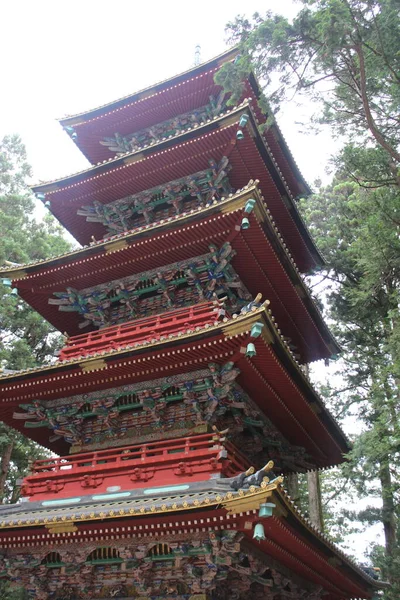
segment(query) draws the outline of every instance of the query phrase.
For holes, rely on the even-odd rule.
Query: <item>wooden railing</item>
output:
[[[220,473],[225,476],[230,476],[245,469],[248,464],[244,456],[228,441],[220,438],[211,432],[182,438],[85,453],[64,457],[39,460],[33,464],[30,475],[25,478],[23,484],[23,495],[28,496],[33,500],[55,497],[59,498],[92,493],[105,493],[109,487],[117,484],[120,490],[146,486],[146,481],[151,480],[151,487],[180,483],[186,478],[196,481],[208,479],[212,473]]]
[[[220,311],[218,302],[211,301],[173,310],[161,314],[143,318],[83,334],[68,338],[66,344],[60,353],[60,360],[75,358],[99,352],[111,350],[155,340],[183,331],[192,330],[218,321]]]
[[[200,435],[177,439],[167,440],[137,445],[126,446],[122,448],[105,450],[94,452],[82,453],[65,457],[44,459],[35,461],[32,468],[32,475],[39,473],[58,472],[73,469],[83,469],[87,471],[88,467],[95,469],[100,466],[101,470],[117,467],[129,460],[131,464],[139,465],[157,462],[177,461],[175,454],[180,453],[186,455],[200,454],[207,450],[215,448],[216,442],[212,434],[202,434]]]

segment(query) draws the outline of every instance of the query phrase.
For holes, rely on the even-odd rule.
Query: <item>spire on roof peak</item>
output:
[[[199,65],[201,61],[201,47],[198,43],[195,47],[195,54],[194,65],[195,67]]]

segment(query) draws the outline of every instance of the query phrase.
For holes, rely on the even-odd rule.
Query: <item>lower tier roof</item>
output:
[[[228,240],[233,250],[232,266],[253,297],[260,292],[270,300],[273,312],[285,337],[290,338],[302,363],[331,357],[340,350],[311,297],[275,224],[256,183],[251,182],[245,188],[220,201],[139,230],[116,236],[111,239],[65,255],[16,269],[4,269],[0,274],[13,280],[13,284],[18,290],[19,295],[56,327],[69,335],[81,333],[79,326],[81,317],[78,312],[61,312],[53,300],[55,295],[70,287],[79,290],[105,285],[128,277],[137,276],[146,271],[164,269],[169,265],[179,270],[184,262],[210,251],[210,243],[220,247]],[[257,201],[251,214],[246,213],[246,204],[251,197]],[[245,230],[240,227],[243,216],[248,218],[250,228]]]
[[[185,490],[169,488],[136,490],[130,498],[113,498],[113,494],[101,501],[81,502],[78,497],[60,505],[43,502],[0,507],[0,540],[3,556],[0,560],[3,576],[17,575],[19,582],[37,583],[39,590],[46,591],[40,584],[41,578],[57,583],[57,571],[48,571],[45,565],[58,560],[63,567],[61,583],[74,587],[78,582],[74,576],[81,568],[91,574],[98,561],[96,547],[110,547],[111,560],[99,561],[98,579],[110,563],[124,564],[123,572],[136,568],[129,577],[137,583],[155,566],[159,577],[165,576],[160,567],[168,561],[178,569],[187,562],[201,566],[201,557],[206,556],[206,566],[215,570],[226,580],[227,567],[232,578],[239,572],[242,577],[258,575],[254,581],[268,586],[266,569],[274,568],[287,578],[286,589],[301,583],[308,591],[308,598],[335,600],[358,598],[369,599],[380,585],[370,577],[299,513],[280,486],[281,478],[266,480],[249,487],[245,475],[239,488],[235,484],[237,478],[200,482],[187,486]],[[259,516],[259,508],[267,502],[271,516]],[[252,538],[256,526],[260,529],[258,542]],[[208,588],[199,570],[196,580]],[[194,583],[192,571],[188,571],[186,581]],[[251,581],[245,595],[238,595],[237,599],[248,598]],[[125,578],[111,569],[114,578]],[[147,585],[151,585],[152,577],[146,577]],[[167,546],[154,547],[161,542]],[[57,568],[57,562],[48,565]]]
[[[26,434],[21,421],[13,421],[13,413],[19,406],[36,400],[43,401],[56,399],[141,381],[150,381],[155,378],[189,372],[213,362],[223,364],[230,361],[236,364],[241,371],[237,381],[291,444],[304,447],[318,467],[326,467],[342,462],[344,453],[348,452],[349,445],[342,431],[328,411],[293,356],[289,348],[274,324],[272,316],[265,305],[238,316],[210,326],[206,326],[152,342],[146,341],[135,346],[112,350],[84,359],[74,359],[61,363],[0,376],[0,402],[4,422],[19,428]],[[47,431],[40,429],[28,430],[31,438],[45,446],[49,446]],[[55,442],[50,448],[61,455],[69,451],[65,443]],[[246,357],[246,346],[251,341],[254,345],[256,355]],[[258,337],[252,337],[253,326],[258,323],[262,326]]]

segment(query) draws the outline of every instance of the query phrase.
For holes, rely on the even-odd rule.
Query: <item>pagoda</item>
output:
[[[82,172],[33,187],[35,194],[82,246],[79,250],[36,263],[1,269],[1,278],[66,337],[58,358],[47,366],[0,374],[0,400],[3,420],[59,456],[35,462],[22,484],[22,502],[0,507],[0,573],[38,600],[108,599],[175,600],[338,600],[373,597],[378,584],[301,515],[281,485],[285,476],[339,465],[350,445],[307,377],[307,364],[334,356],[339,350],[302,278],[324,263],[297,209],[296,198],[309,192],[276,123],[265,130],[266,117],[258,107],[259,87],[253,75],[245,81],[242,101],[233,107],[213,77],[223,62],[235,60],[235,49],[219,57],[154,86],[91,111],[60,120],[62,126],[93,166]]]

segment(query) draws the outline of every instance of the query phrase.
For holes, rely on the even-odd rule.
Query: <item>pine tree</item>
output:
[[[62,236],[62,231],[50,214],[39,223],[35,218],[35,202],[25,182],[30,175],[30,168],[27,162],[25,148],[18,136],[6,136],[0,143],[0,265],[11,263],[21,264],[43,259],[68,251],[70,245]],[[0,365],[2,370],[16,370],[37,366],[51,359],[61,342],[61,338],[50,325],[11,291],[9,287],[0,282]],[[0,424],[0,502],[16,502],[19,497],[19,481],[28,471],[31,461],[46,456],[45,450],[4,424]],[[0,582],[0,597],[5,600],[23,600],[25,591],[18,589],[11,589],[8,583]]]
[[[224,65],[216,75],[216,81],[232,93],[231,102],[236,102],[242,94],[244,77],[253,69],[265,86],[269,107],[274,111],[278,110],[285,99],[292,98],[297,93],[306,95],[317,101],[320,109],[315,121],[328,123],[336,133],[343,135],[351,142],[353,148],[364,149],[366,144],[381,149],[385,170],[390,170],[391,178],[399,185],[400,151],[399,147],[400,129],[400,25],[398,0],[301,0],[302,8],[292,21],[270,12],[264,17],[256,13],[251,21],[240,16],[227,26],[230,41],[237,44],[240,54],[238,60]]]
[[[398,530],[398,506],[400,487],[399,363],[398,352],[399,326],[400,244],[397,223],[392,217],[400,207],[400,195],[397,185],[366,189],[353,182],[339,181],[302,202],[304,214],[319,246],[327,259],[329,268],[322,276],[328,300],[330,317],[335,321],[334,331],[343,349],[343,356],[339,372],[344,389],[341,394],[330,389],[331,407],[342,420],[355,419],[362,431],[356,438],[343,471],[344,476],[355,484],[360,494],[366,496],[378,496],[382,503],[381,509],[371,508],[352,515],[358,519],[370,523],[381,522],[385,535],[385,553],[387,561],[383,563],[384,570],[395,586],[399,584],[397,572],[390,567],[399,555]]]
[[[269,114],[267,126],[284,101],[296,94],[302,94],[315,101],[316,112],[309,126],[324,122],[344,141],[344,147],[335,159],[336,175],[332,185],[302,202],[303,212],[318,246],[327,260],[327,267],[320,277],[328,304],[328,315],[335,323],[335,333],[344,350],[340,363],[341,391],[335,389],[335,380],[325,391],[334,412],[343,420],[356,419],[361,433],[355,437],[352,450],[338,480],[333,480],[333,488],[346,489],[347,482],[353,482],[360,495],[378,495],[382,508],[372,507],[359,513],[342,510],[341,523],[347,522],[355,517],[367,523],[381,522],[385,535],[385,548],[373,547],[374,560],[381,564],[384,576],[392,581],[392,589],[385,591],[385,598],[398,598],[400,594],[399,570],[400,556],[398,521],[400,437],[399,420],[399,363],[400,337],[399,300],[400,278],[400,174],[400,22],[398,0],[301,0],[302,9],[292,21],[270,12],[264,18],[257,13],[251,21],[241,16],[227,26],[231,41],[238,45],[239,59],[222,66],[215,79],[230,93],[232,104],[242,95],[244,79],[252,69],[263,83],[265,96],[259,101]]]

